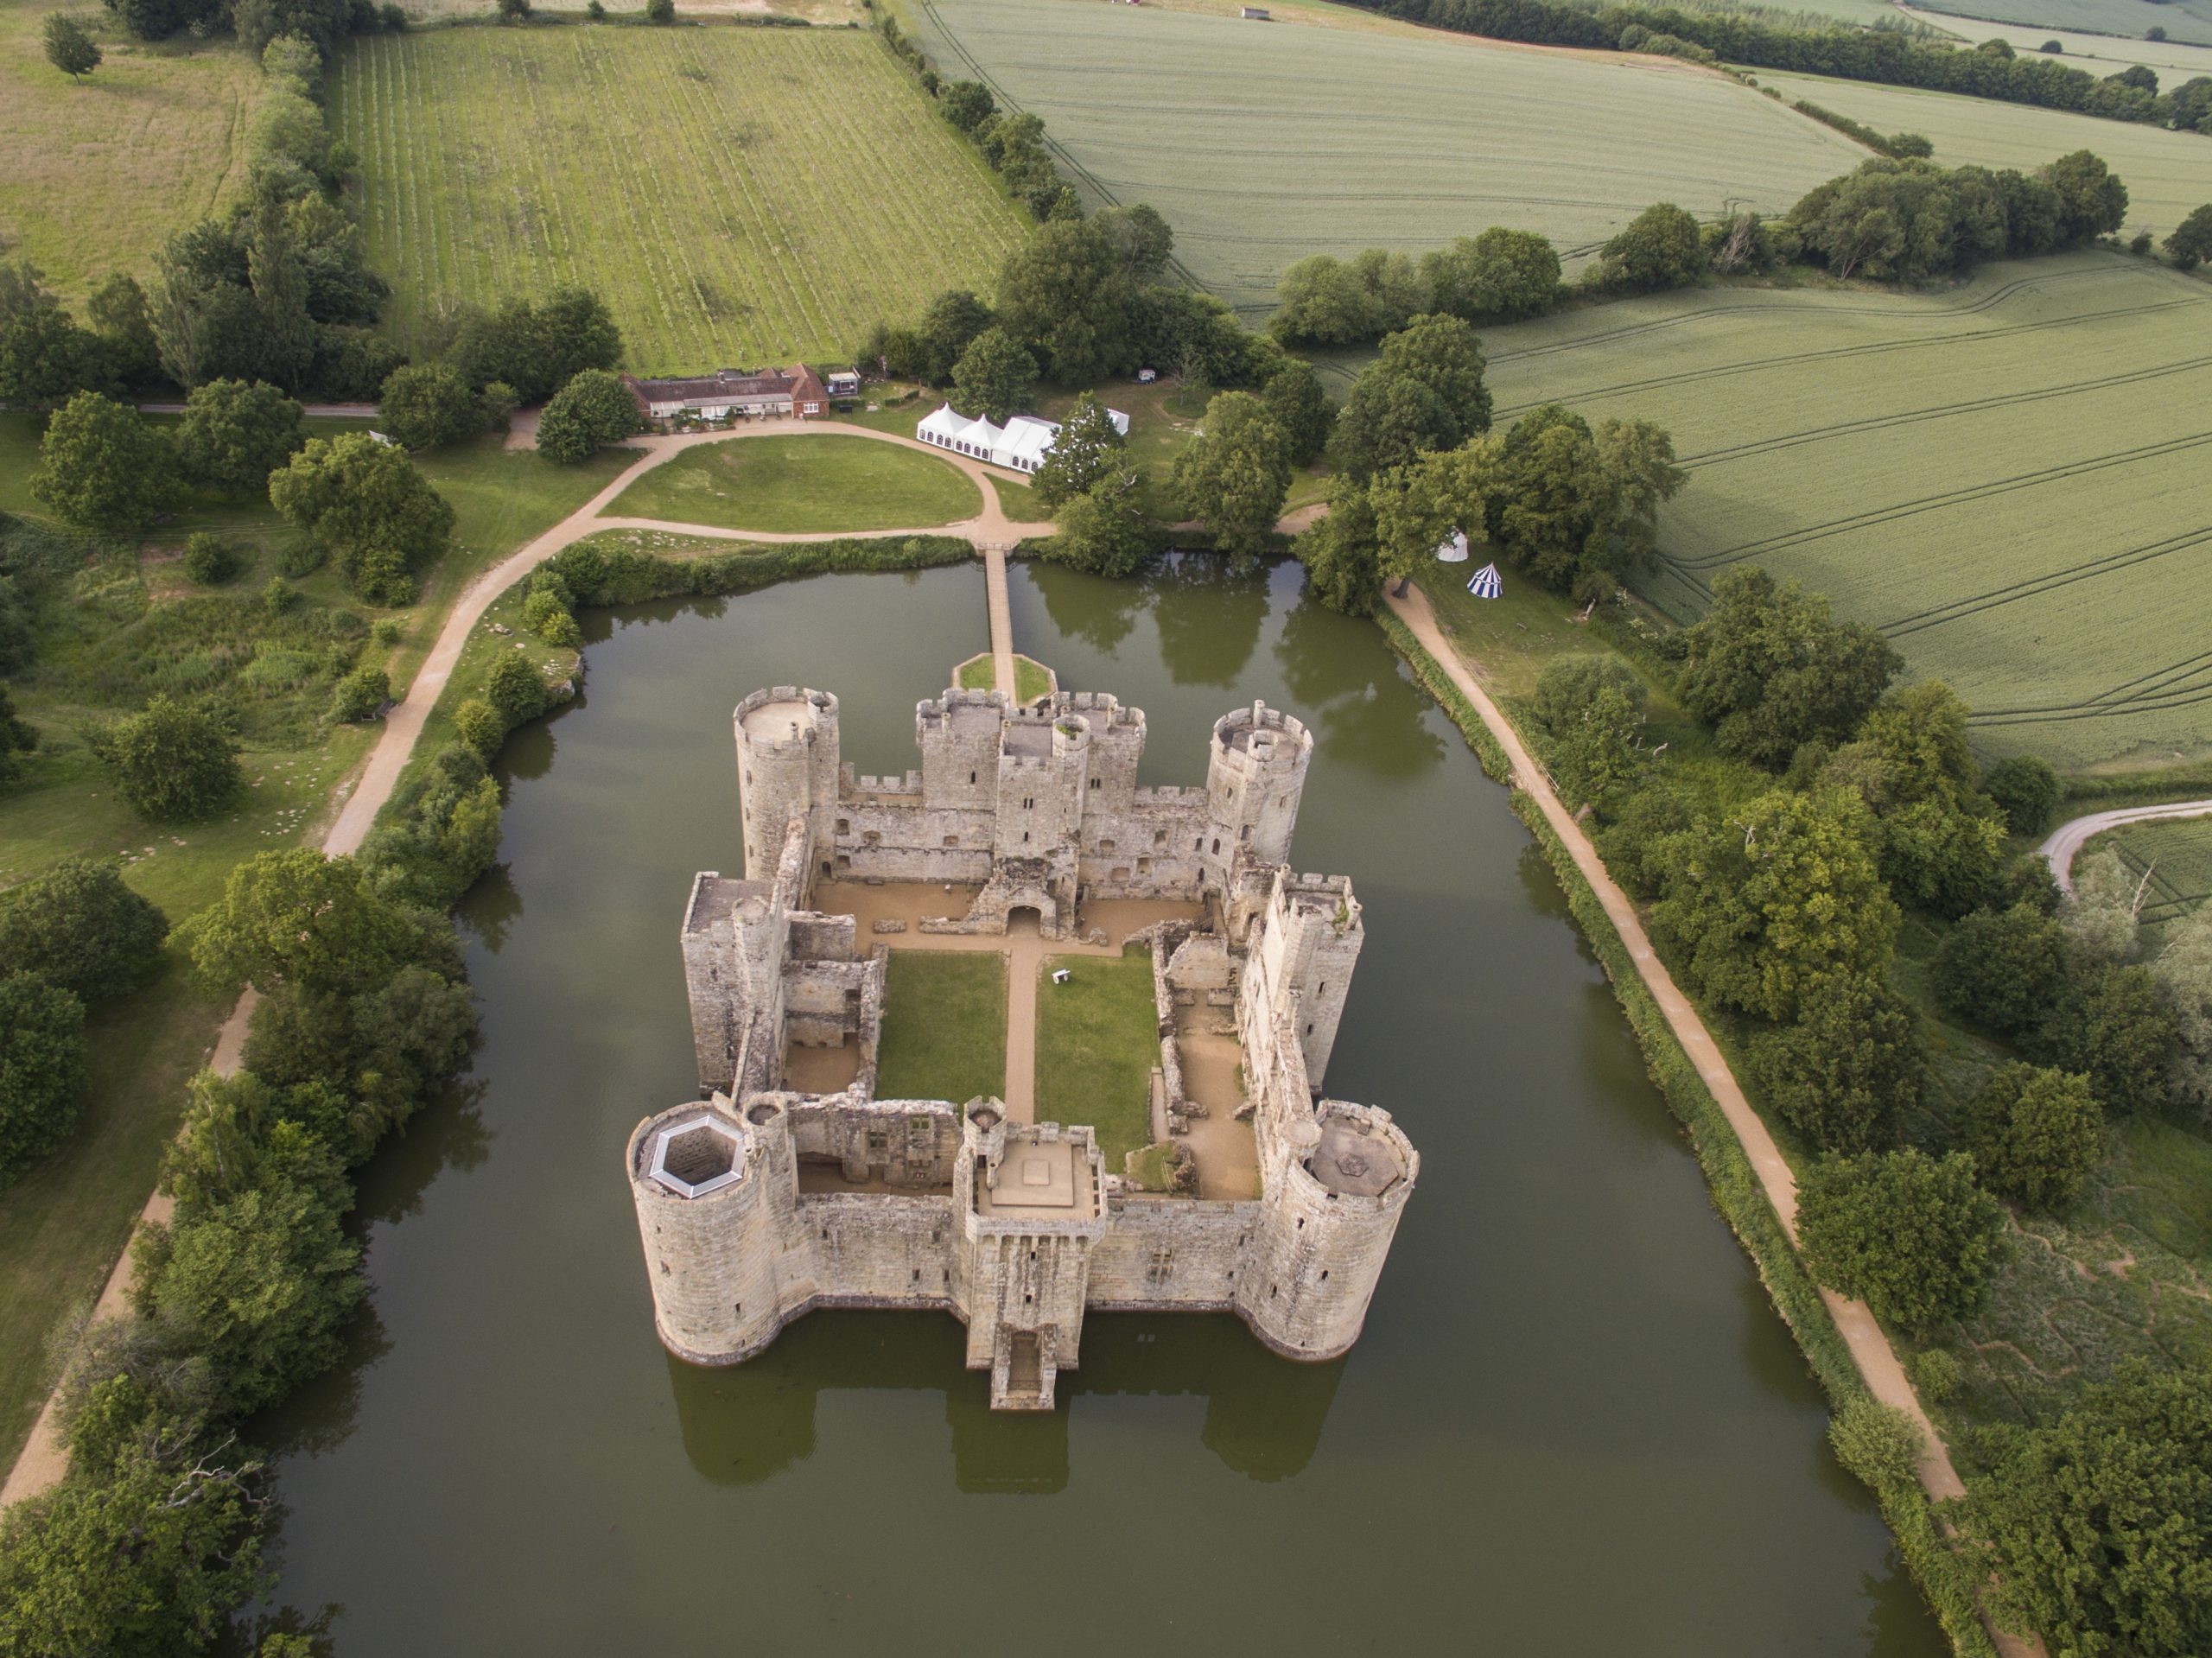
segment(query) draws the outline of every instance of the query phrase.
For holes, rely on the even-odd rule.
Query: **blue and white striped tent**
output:
[[[1485,565],[1471,578],[1467,584],[1467,590],[1478,599],[1497,599],[1502,595],[1502,579],[1495,562]]]

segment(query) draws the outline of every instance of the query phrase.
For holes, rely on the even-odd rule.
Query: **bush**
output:
[[[487,765],[503,744],[508,726],[496,708],[480,697],[471,697],[461,702],[454,710],[454,721],[460,738]]]
[[[0,979],[0,1185],[8,1183],[32,1161],[55,1149],[74,1124],[86,1082],[83,1004],[77,997],[33,972],[15,971]]]
[[[1964,1370],[1959,1360],[1947,1350],[1934,1348],[1910,1357],[1907,1362],[1909,1375],[1916,1391],[1926,1404],[1941,1405],[1956,1395],[1964,1383]]]
[[[1798,1218],[1801,1247],[1808,1267],[1821,1285],[1866,1302],[1879,1318],[1916,1329],[1970,1312],[1978,1303],[2001,1257],[2005,1217],[2000,1204],[1977,1184],[1974,1159],[1955,1152],[1939,1159],[1910,1150],[1823,1159],[1801,1182]]]
[[[511,727],[543,714],[548,701],[544,677],[523,652],[510,651],[497,655],[487,677],[483,696]]]
[[[2063,789],[2051,765],[2037,756],[2019,755],[2008,758],[1989,770],[1982,778],[1981,788],[2004,812],[2011,833],[2025,836],[2041,833],[2063,796]]]
[[[434,449],[464,441],[483,432],[486,423],[485,409],[461,372],[448,364],[439,363],[401,367],[387,378],[381,390],[378,414],[381,429],[397,443],[410,450]]]
[[[1847,1401],[1830,1423],[1829,1439],[1844,1467],[1877,1493],[1916,1481],[1919,1461],[1926,1447],[1920,1429],[1904,1412],[1882,1404],[1870,1394],[1861,1394]]]
[[[556,464],[568,465],[582,461],[605,445],[618,442],[639,430],[642,423],[635,397],[617,376],[604,370],[586,370],[574,376],[545,406],[540,416],[537,437],[538,454]]]
[[[1751,1045],[1750,1070],[1781,1117],[1817,1150],[1847,1153],[1882,1149],[1895,1144],[1903,1115],[1918,1103],[1924,1065],[1913,1008],[1879,981],[1861,975],[1842,975],[1823,982],[1802,998],[1801,1020],[1783,1031],[1755,1038]]]
[[[2069,1071],[2086,1073],[2093,1093],[2108,1112],[2144,1115],[2164,1109],[2170,1100],[2170,1070],[2178,1048],[2178,1020],[2151,968],[2105,966],[2075,969],[2067,975],[2050,1014],[2026,1044],[2032,1058]]]
[[[649,22],[655,24],[669,24],[674,22],[676,15],[673,0],[646,0],[645,15]]]
[[[208,817],[232,804],[244,786],[234,740],[219,720],[206,710],[156,696],[142,713],[87,732],[87,744],[95,756],[115,774],[118,790],[136,811],[153,822],[191,822]]]
[[[126,886],[114,864],[74,856],[16,887],[0,914],[0,970],[36,972],[56,986],[89,1001],[118,996],[137,987],[157,969],[169,924],[162,910]]]
[[[386,671],[379,667],[364,665],[340,680],[335,689],[329,716],[334,723],[353,723],[366,721],[378,715],[391,699],[391,687]]]
[[[2003,1034],[2016,1035],[2039,1025],[2054,1006],[2064,978],[2067,959],[2065,931],[2058,922],[2030,904],[2021,903],[2000,912],[1984,909],[1965,917],[1945,936],[1935,956],[1930,982],[1939,1002],[1947,1009]]]
[[[1961,1145],[1973,1154],[1989,1188],[2040,1210],[2061,1208],[2076,1194],[2086,1174],[2104,1154],[2103,1115],[2087,1077],[2016,1062],[1998,1070],[1966,1110],[1961,1130]]]
[[[242,562],[233,543],[213,531],[200,531],[188,537],[183,559],[183,569],[188,579],[202,586],[220,586],[234,579],[242,568]]]
[[[191,390],[175,436],[177,459],[188,481],[234,500],[257,499],[265,494],[270,473],[284,465],[305,442],[302,405],[275,386],[258,381],[217,379]]]
[[[1642,745],[1649,695],[1638,674],[1618,657],[1576,656],[1555,658],[1542,669],[1530,702],[1530,714],[1541,733],[1546,762],[1569,806],[1601,803],[1642,776],[1650,761]]]
[[[479,408],[486,430],[498,434],[507,434],[511,429],[512,417],[520,401],[515,388],[502,381],[494,380],[486,385],[479,396]]]

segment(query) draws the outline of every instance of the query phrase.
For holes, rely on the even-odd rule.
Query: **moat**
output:
[[[1330,1095],[1384,1104],[1421,1147],[1421,1175],[1357,1348],[1325,1365],[1280,1359],[1229,1314],[1093,1313],[1052,1413],[996,1415],[947,1313],[816,1311],[742,1366],[695,1369],[662,1351],[617,1150],[640,1115],[698,1093],[677,923],[694,871],[741,867],[730,708],[756,686],[812,683],[839,693],[845,755],[872,773],[912,764],[914,708],[985,642],[981,570],[812,580],[715,606],[645,607],[595,619],[584,702],[511,744],[505,866],[463,909],[486,1032],[471,1097],[425,1115],[372,1169],[364,1192],[377,1318],[354,1362],[274,1424],[285,1500],[283,1600],[311,1610],[334,1602],[342,1653],[963,1650],[1332,1652],[1375,1648],[1530,1654],[1935,1655],[1943,1648],[1868,1498],[1827,1452],[1823,1401],[1701,1181],[1529,838],[1440,713],[1407,683],[1376,628],[1300,605],[1294,566],[1238,580],[1201,561],[1121,585],[1020,567],[1013,575],[1015,639],[1073,691],[1111,691],[1151,722],[1141,785],[1188,782],[1192,734],[1255,698],[1296,714],[1317,741],[1298,824],[1296,863],[1355,883],[1369,941],[1327,1069]]]

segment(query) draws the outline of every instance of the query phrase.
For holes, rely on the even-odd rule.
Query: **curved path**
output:
[[[1793,1246],[1796,1242],[1795,1177],[1764,1121],[1751,1107],[1702,1020],[1650,944],[1635,906],[1611,877],[1579,821],[1565,806],[1513,727],[1474,677],[1438,626],[1425,594],[1413,588],[1402,598],[1385,588],[1389,606],[1474,708],[1509,757],[1512,785],[1532,797],[1590,886],[1670,1028],[1726,1117]],[[1916,1397],[1896,1352],[1867,1306],[1822,1288],[1821,1294],[1869,1390],[1880,1402],[1906,1413],[1919,1430],[1922,1440],[1921,1483],[1929,1496],[1938,1501],[1963,1496],[1965,1489],[1945,1445]],[[2043,1651],[2037,1643],[1991,1630],[2005,1658],[2028,1658]]]
[[[341,804],[321,848],[331,856],[357,853],[409,761],[430,711],[447,684],[472,632],[494,600],[539,564],[580,539],[607,529],[642,528],[702,537],[767,543],[843,539],[840,535],[778,535],[601,514],[638,478],[692,447],[770,435],[842,435],[899,444],[928,454],[969,474],[980,492],[984,510],[975,518],[950,524],[855,533],[876,537],[931,534],[963,536],[978,547],[990,578],[993,651],[1001,663],[1001,687],[1014,696],[1010,640],[1005,634],[1003,550],[1027,536],[1052,533],[1052,524],[1015,521],[1006,515],[990,480],[1027,481],[1021,475],[899,435],[840,422],[777,419],[753,422],[732,431],[640,438],[626,446],[639,457],[582,507],[477,577],[458,597],[404,699],[387,712],[383,730],[358,775],[338,791]],[[58,1392],[48,1398],[0,1492],[0,1508],[48,1489],[66,1474],[67,1463],[56,1419]],[[211,1064],[226,1076],[238,1068],[255,998],[248,990],[220,1029]],[[131,1255],[125,1249],[93,1311],[95,1320],[120,1313],[130,1286]],[[170,1202],[156,1192],[142,1212],[141,1223],[166,1219]]]
[[[2059,825],[2037,850],[2050,865],[2059,887],[2069,896],[2073,895],[2072,865],[2082,847],[2098,834],[2132,823],[2183,819],[2212,815],[2212,798],[2144,807],[2113,810],[2085,815]]]

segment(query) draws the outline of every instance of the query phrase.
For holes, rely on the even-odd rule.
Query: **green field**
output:
[[[46,63],[39,39],[40,22],[55,6],[23,0],[0,0],[0,259],[27,258],[44,270],[51,286],[74,301],[111,271],[150,276],[153,256],[170,235],[212,212],[245,169],[247,121],[260,80],[254,60],[227,41],[134,43],[118,22],[94,7],[79,12],[102,46],[104,63],[80,83],[73,83]]]
[[[1094,1127],[1107,1170],[1119,1172],[1127,1153],[1151,1143],[1149,1075],[1160,1061],[1151,952],[1135,947],[1117,958],[1088,956],[1046,956],[1039,972],[1035,1075],[1037,1121]],[[1068,982],[1055,984],[1050,975],[1062,967],[1070,972]]]
[[[395,335],[410,347],[429,338],[425,326],[451,300],[492,302],[569,282],[594,289],[608,301],[624,333],[630,369],[661,372],[842,359],[879,316],[906,317],[949,285],[988,289],[1004,254],[1026,235],[1026,216],[1006,199],[979,157],[935,116],[878,39],[863,31],[704,28],[651,29],[613,26],[518,29],[466,28],[355,41],[333,75],[333,126],[363,157],[370,263],[396,289],[388,313]]]
[[[2212,44],[2212,0],[1923,0],[1922,10],[2022,25],[2143,39],[2152,27],[2163,28],[2171,40]]]
[[[893,950],[890,954],[880,1045],[876,1096],[880,1099],[931,1099],[963,1102],[978,1096],[1001,1097],[1005,1090],[1007,977],[1004,958],[995,952]]]
[[[2038,51],[2044,42],[2056,38],[2063,45],[2062,61],[2103,77],[2128,64],[2142,64],[2158,72],[2163,89],[2169,90],[2190,76],[2212,73],[2212,45],[2190,45],[2173,39],[2164,41],[2018,24],[1898,7],[1895,10],[1972,42],[2001,37],[2023,53]]]
[[[1554,398],[1591,417],[1647,417],[1669,428],[1691,481],[1660,518],[1664,569],[1643,583],[1659,604],[1682,617],[1700,610],[1715,576],[1736,562],[1757,562],[1832,596],[1840,614],[1878,626],[1905,655],[1911,673],[1948,679],[1975,709],[1975,743],[1987,754],[2039,752],[2063,768],[2159,762],[2212,749],[2212,658],[2206,656],[2206,588],[2212,581],[2212,416],[2202,391],[2212,359],[2212,288],[2162,267],[2109,254],[2087,252],[1990,269],[1945,295],[1710,289],[1637,300],[1492,331],[1486,338],[1499,422]]]
[[[2171,925],[2196,911],[2212,893],[2212,816],[2164,823],[2149,823],[2130,826],[2091,842],[2075,862],[2107,845],[2116,846],[2126,865],[2139,877],[2147,875],[2150,884],[2140,912],[2145,955],[2157,953]]]
[[[2202,135],[1970,97],[1815,77],[1761,72],[1757,79],[1790,100],[1806,99],[1887,132],[1910,130],[1930,137],[1938,162],[2031,170],[2069,152],[2087,148],[2104,158],[2129,187],[2129,207],[2123,235],[2146,229],[2163,238],[2190,210],[2212,200],[2212,140]],[[2161,81],[2177,85],[2183,77],[2168,73]]]
[[[1374,245],[1415,251],[1499,224],[1544,232],[1565,250],[1589,250],[1653,200],[1669,199],[1706,218],[1733,201],[1774,212],[1865,156],[1859,146],[1718,74],[1676,63],[1513,48],[1439,33],[1406,34],[1247,23],[1228,16],[1052,0],[930,0],[916,24],[918,37],[946,76],[982,74],[1007,98],[1039,115],[1094,199],[1150,202],[1175,226],[1178,257],[1196,279],[1254,318],[1268,313],[1281,270],[1310,252],[1348,254]]]
[[[931,526],[976,517],[983,505],[976,485],[957,468],[918,450],[862,436],[752,436],[694,448],[641,476],[606,509],[606,514],[774,533],[836,533]]]

